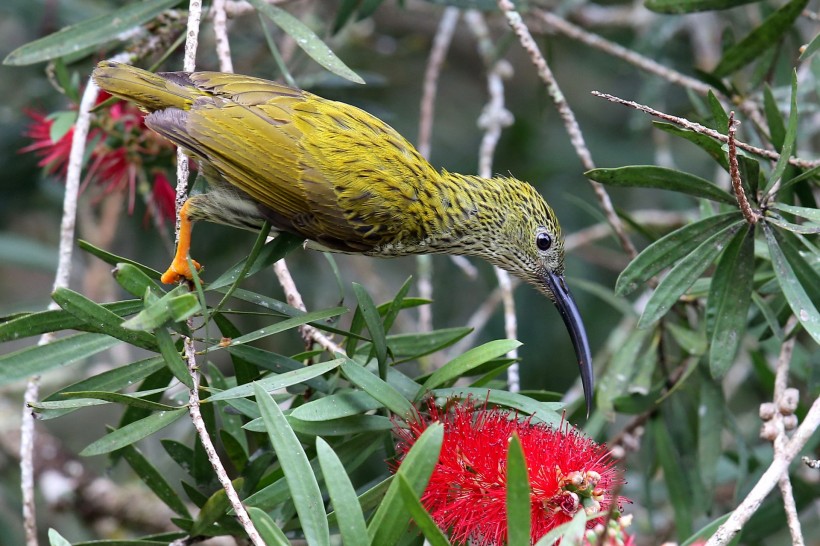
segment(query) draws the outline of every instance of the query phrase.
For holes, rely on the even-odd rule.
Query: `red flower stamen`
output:
[[[623,482],[622,474],[615,466],[606,446],[596,443],[568,425],[556,429],[543,423],[533,423],[532,418],[520,419],[514,412],[480,406],[469,400],[449,401],[443,411],[430,401],[428,415],[419,415],[407,422],[407,428],[397,428],[396,433],[400,440],[397,449],[400,460],[431,422],[441,422],[444,426],[444,438],[440,457],[421,500],[440,528],[448,532],[453,543],[480,546],[499,546],[507,542],[506,494],[506,464],[509,441],[514,432],[520,439],[527,464],[531,491],[532,542],[536,541],[552,529],[570,520],[581,508],[589,514],[608,512],[614,503],[619,504],[626,499],[615,497],[614,492]],[[604,517],[589,521],[588,529],[604,524]]]

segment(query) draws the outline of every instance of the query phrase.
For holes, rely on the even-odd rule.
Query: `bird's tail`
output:
[[[111,94],[135,103],[143,109],[151,112],[168,108],[189,109],[194,99],[201,94],[189,79],[188,74],[182,72],[168,73],[152,73],[130,65],[108,61],[101,61],[93,72],[93,78],[99,87]]]

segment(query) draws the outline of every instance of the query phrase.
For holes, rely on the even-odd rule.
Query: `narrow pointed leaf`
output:
[[[323,67],[337,75],[356,83],[365,84],[364,80],[340,60],[326,44],[308,27],[287,12],[262,0],[249,0],[259,13],[269,18],[285,32],[291,36],[300,48]]]
[[[233,356],[238,357],[257,368],[268,370],[278,374],[282,374],[293,371],[304,370],[306,365],[301,361],[255,347],[248,345],[230,345],[225,349]],[[327,380],[319,376],[303,381],[313,389],[323,393],[327,393],[331,391],[331,387]]]
[[[187,292],[181,294],[175,290],[164,295],[160,299],[149,304],[138,314],[122,323],[123,328],[136,331],[153,331],[170,322],[177,322],[185,320],[201,310],[196,294]]]
[[[161,327],[154,331],[161,353],[166,364],[173,375],[182,383],[190,389],[193,388],[193,380],[187,364],[183,359],[170,333],[167,329]]]
[[[384,405],[362,390],[340,392],[311,401],[294,409],[291,416],[304,421],[312,421],[319,422],[343,418],[382,408]]]
[[[231,506],[230,501],[225,490],[221,488],[212,494],[201,508],[189,533],[194,536],[200,535],[204,533],[213,526],[215,522],[227,514]],[[240,489],[243,482],[243,478],[238,478],[233,481],[235,489]]]
[[[32,64],[57,58],[118,38],[122,33],[146,22],[152,19],[163,11],[177,5],[181,0],[145,0],[140,2],[132,2],[115,11],[66,27],[55,33],[24,45],[11,52],[4,60],[3,64],[16,66]]]
[[[800,15],[808,3],[808,0],[792,0],[764,20],[762,24],[737,43],[725,51],[722,58],[713,72],[714,77],[722,78],[729,75],[760,57],[763,52],[772,47],[790,30],[794,22]]]
[[[763,87],[764,111],[769,129],[772,143],[777,150],[781,150],[785,141],[786,128],[783,122],[782,115],[778,107],[777,102],[768,84]]]
[[[249,277],[259,271],[268,267],[283,258],[292,251],[303,245],[304,239],[300,237],[284,232],[276,236],[273,240],[266,243],[256,258],[251,267],[246,269],[245,265],[248,258],[241,260],[206,287],[208,291],[226,288],[235,283],[238,278],[244,273],[244,277]]]
[[[342,542],[346,546],[368,546],[366,522],[354,488],[341,461],[328,443],[321,438],[317,437],[316,442],[316,451],[330,499],[336,515]]]
[[[267,391],[274,391],[304,382],[312,378],[317,377],[334,369],[343,362],[342,358],[330,361],[316,364],[310,366],[306,366],[301,369],[281,374],[274,374],[257,381],[252,384],[244,384],[221,392],[217,392],[211,395],[208,399],[209,402],[252,396],[255,392],[254,384]]]
[[[807,59],[817,51],[820,47],[820,34],[817,34],[811,41],[802,51],[799,58],[802,61]]]
[[[291,542],[287,538],[283,531],[279,528],[271,517],[263,510],[254,506],[246,508],[249,516],[264,542],[268,546],[291,546]]]
[[[158,296],[164,295],[165,291],[159,284],[157,280],[148,275],[144,270],[129,263],[118,263],[113,271],[114,278],[121,287],[131,294],[142,299],[147,289],[149,289]]]
[[[638,165],[607,169],[601,168],[588,171],[584,175],[593,180],[608,185],[620,187],[639,187],[663,189],[673,191],[728,204],[736,205],[736,200],[732,195],[708,180],[688,173],[663,167]]]
[[[404,507],[409,513],[416,525],[425,537],[426,541],[431,546],[451,546],[444,534],[424,507],[420,500],[418,495],[414,492],[404,476],[397,476],[396,480],[399,484],[399,492],[404,503]]]
[[[820,224],[820,209],[808,207],[793,206],[783,203],[773,203],[771,207],[777,210],[805,218],[813,222]]]
[[[708,498],[713,498],[713,493],[718,482],[718,464],[723,452],[721,437],[723,430],[724,413],[726,404],[720,384],[712,380],[702,373],[698,404],[697,427],[697,457],[699,472]]]
[[[420,496],[425,489],[439,458],[444,434],[443,424],[439,423],[432,423],[420,436],[402,461],[396,474],[404,477],[416,495]],[[371,545],[389,545],[396,544],[409,524],[409,515],[403,508],[403,501],[399,492],[399,485],[397,480],[393,480],[372,518],[368,527],[368,534]]]
[[[657,452],[657,457],[664,472],[664,480],[673,510],[678,539],[682,540],[690,535],[692,530],[692,494],[690,489],[687,485],[685,475],[680,469],[682,465],[679,454],[675,448],[669,430],[665,425],[662,419],[658,418],[651,421],[651,428],[655,441],[655,448]]]
[[[531,542],[531,511],[530,490],[527,465],[523,449],[518,435],[514,433],[509,442],[507,458],[506,479],[507,477],[506,503],[508,538],[508,546],[528,546]]]
[[[377,400],[393,413],[401,417],[407,417],[414,414],[415,410],[414,406],[392,386],[350,359],[346,359],[341,366],[342,371],[348,379],[372,397]]]
[[[556,426],[562,422],[562,416],[558,412],[564,405],[558,402],[540,402],[528,396],[522,394],[509,392],[504,390],[494,389],[462,387],[454,387],[452,388],[443,388],[432,390],[431,394],[437,397],[449,398],[456,397],[463,399],[471,397],[475,400],[485,400],[489,403],[504,406],[515,410],[527,415],[531,415],[539,421]]]
[[[72,329],[81,329],[85,331],[90,331],[92,327],[82,320],[62,309],[22,314],[4,322],[0,323],[0,342],[14,340],[50,332]],[[100,305],[105,309],[120,317],[136,313],[144,307],[140,300],[126,300]],[[100,329],[95,327],[93,331],[97,333],[102,333]]]
[[[185,407],[177,410],[154,413],[145,418],[131,423],[113,431],[89,445],[80,452],[80,456],[91,456],[109,453],[138,441],[166,427],[187,413]]]
[[[68,365],[101,352],[122,342],[112,337],[103,334],[83,333],[59,339],[48,344],[29,347],[4,355],[0,357],[0,385],[46,372],[51,369]]]
[[[348,311],[343,307],[337,307],[328,309],[311,312],[275,323],[231,340],[231,345],[237,345],[257,340],[315,321],[319,321],[340,315]],[[217,345],[208,349],[210,351],[221,349],[221,346]]]
[[[706,135],[690,130],[679,127],[670,123],[654,121],[653,126],[668,133],[681,137],[691,142],[709,154],[724,170],[729,171],[728,155],[724,149],[722,143]]]
[[[748,312],[751,302],[754,268],[754,229],[746,229],[738,232],[729,244],[718,262],[710,287],[710,291],[707,301],[707,314],[713,317],[709,358],[711,373],[716,380],[723,377],[733,362],[746,330]]]
[[[387,345],[385,337],[385,330],[378,312],[372,299],[365,289],[357,283],[353,283],[353,289],[357,299],[361,313],[371,337],[371,341],[374,347],[379,369],[379,375],[382,379],[386,379],[387,359]]]
[[[794,314],[800,323],[816,342],[820,344],[820,314],[798,279],[791,265],[784,254],[771,228],[764,222],[764,230],[772,263],[777,280]]]
[[[660,283],[650,298],[638,323],[638,328],[646,328],[650,326],[666,314],[680,297],[700,276],[714,261],[723,250],[726,244],[727,239],[735,234],[740,228],[743,222],[739,222],[714,234],[677,263]]]
[[[128,259],[124,257],[113,254],[93,245],[87,241],[79,239],[77,242],[79,248],[102,260],[104,262],[114,266],[118,266],[122,263],[129,264],[141,270],[152,279],[160,280],[161,273],[158,271],[143,265],[133,260]]]
[[[797,95],[797,77],[796,72],[792,72],[792,79],[790,109],[789,122],[787,127],[784,141],[780,152],[780,156],[763,190],[763,194],[768,194],[775,184],[781,177],[785,171],[794,148],[797,134],[798,118]],[[781,10],[797,2],[802,2],[805,8],[806,1],[800,0],[794,0]]]
[[[113,337],[142,348],[154,351],[158,350],[157,342],[154,336],[146,332],[138,332],[122,327],[123,319],[118,315],[74,291],[66,288],[57,288],[52,295],[52,299],[62,308],[87,324],[91,324]]]
[[[703,11],[724,10],[754,2],[758,0],[647,0],[644,4],[648,9],[658,13],[669,14],[679,14],[699,12]]]
[[[284,473],[305,539],[309,544],[319,546],[328,546],[330,542],[329,530],[321,492],[307,456],[301,444],[287,422],[280,408],[263,388],[257,384],[254,393],[270,439]]]
[[[44,401],[61,400],[64,393],[83,391],[104,391],[113,392],[134,385],[163,366],[162,360],[159,356],[137,361],[121,367],[108,370],[99,374],[72,384],[57,391],[46,397]]]
[[[450,381],[469,374],[471,370],[489,361],[507,354],[522,344],[518,341],[511,339],[495,340],[469,350],[455,358],[431,374],[423,386],[424,390],[434,389]]]
[[[168,482],[160,471],[133,445],[128,445],[122,449],[123,458],[140,478],[145,485],[163,502],[176,513],[183,517],[190,518],[191,516],[185,504]]]

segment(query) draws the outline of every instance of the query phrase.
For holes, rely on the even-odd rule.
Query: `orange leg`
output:
[[[177,246],[175,256],[171,264],[162,276],[161,281],[166,284],[170,284],[175,283],[183,279],[191,280],[193,276],[187,262],[191,241],[191,236],[193,224],[188,213],[190,199],[184,203],[179,212],[180,222],[180,226]],[[201,268],[200,264],[192,259],[193,264],[197,271]]]

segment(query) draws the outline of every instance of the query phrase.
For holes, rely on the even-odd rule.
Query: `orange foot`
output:
[[[177,257],[173,261],[169,267],[161,277],[161,281],[166,284],[173,284],[185,279],[189,281],[192,280],[193,276],[185,257],[181,258]],[[201,269],[200,265],[196,260],[190,259],[197,271]]]

